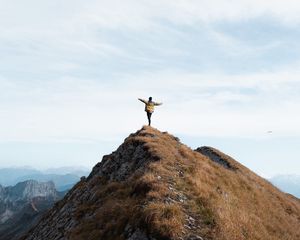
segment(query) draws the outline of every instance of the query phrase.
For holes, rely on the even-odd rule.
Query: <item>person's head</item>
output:
[[[149,101],[152,101],[152,97],[149,97]]]

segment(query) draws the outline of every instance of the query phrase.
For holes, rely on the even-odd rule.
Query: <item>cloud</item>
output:
[[[277,54],[277,50],[286,51],[282,47],[298,40],[296,35],[291,41],[279,39],[254,43],[239,36],[216,26],[218,22],[232,23],[239,22],[239,30],[248,23],[252,28],[251,19],[268,17],[279,23],[285,24],[284,30],[298,23],[300,17],[296,14],[300,7],[296,1],[228,1],[222,0],[210,1],[174,0],[148,1],[144,0],[110,1],[62,1],[6,1],[0,0],[3,14],[0,15],[0,47],[2,54],[0,61],[1,78],[0,115],[4,127],[0,131],[3,140],[46,141],[56,139],[73,139],[79,136],[86,139],[106,138],[127,132],[145,121],[142,108],[135,98],[152,95],[166,103],[158,112],[157,117],[161,117],[159,126],[187,134],[222,135],[259,135],[268,124],[283,134],[300,134],[295,130],[299,115],[293,110],[298,107],[299,72],[295,70],[299,65],[296,59],[289,59],[290,52],[297,53],[297,48],[293,48],[278,57],[280,61],[275,58],[270,61],[270,53]],[[292,62],[292,67],[285,67]]]
[[[283,22],[292,24],[299,23],[300,17],[299,18],[300,3],[295,0],[288,0],[284,1],[278,0],[269,1],[247,0],[240,1],[238,0],[175,0],[171,1],[167,0],[154,1],[144,0],[128,0],[124,1],[120,0],[102,1],[93,0],[84,3],[78,0],[71,0],[61,1],[57,0],[40,2],[36,0],[29,0],[25,2],[20,0],[12,1],[0,0],[2,8],[0,26],[3,35],[15,32],[17,29],[19,33],[40,35],[56,33],[65,34],[73,34],[77,36],[91,29],[104,28],[128,28],[142,30],[158,27],[161,21],[168,21],[175,24],[184,25],[195,24],[202,21],[206,22],[225,21],[238,21],[256,18],[264,16],[268,16],[276,18],[279,22]],[[39,32],[33,31],[39,28]]]
[[[85,18],[95,22],[103,27],[113,28],[120,27],[125,27],[137,29],[143,29],[151,27],[155,27],[157,22],[162,20],[181,25],[188,25],[200,22],[231,21],[241,21],[265,16],[269,16],[275,18],[280,22],[293,25],[299,22],[300,18],[299,15],[300,5],[298,1],[294,0],[281,1],[281,0],[268,1],[248,0],[241,1],[235,0],[216,0],[212,1],[206,0],[176,0],[172,1],[166,0],[155,1],[143,0],[128,0],[126,1],[116,0],[110,1],[90,1],[88,6],[85,7],[84,12],[80,18]]]
[[[131,0],[125,1],[97,1],[93,0],[83,4],[82,1],[48,1],[41,3],[34,0],[30,0],[25,3],[21,1],[2,1],[2,13],[0,17],[0,48],[2,55],[0,62],[0,69],[5,78],[30,80],[58,78],[62,76],[109,79],[116,78],[118,74],[148,71],[158,71],[164,69],[181,69],[193,71],[237,71],[241,69],[245,71],[254,71],[258,68],[266,68],[275,67],[296,59],[299,51],[296,45],[292,48],[285,47],[295,45],[299,41],[282,39],[277,36],[263,40],[258,44],[254,44],[252,40],[256,38],[255,32],[245,40],[225,29],[218,28],[214,23],[219,22],[225,23],[240,22],[244,19],[262,18],[271,14],[279,23],[290,8],[291,13],[286,15],[292,18],[292,13],[297,7],[294,1],[285,1],[283,5],[292,7],[278,7],[279,1],[275,1],[274,4],[255,1],[192,1],[188,0],[160,1]],[[255,27],[251,25],[251,21],[247,21],[237,27],[240,29],[246,26]],[[295,31],[291,30],[283,34],[288,35]],[[278,53],[281,57],[273,56]],[[272,56],[273,62],[269,61]]]
[[[284,69],[276,72],[232,75],[177,72],[166,72],[146,73],[124,77],[118,80],[118,85],[114,82],[108,82],[104,84],[94,79],[82,79],[70,78],[54,80],[46,83],[38,82],[34,84],[13,84],[9,81],[1,80],[1,90],[7,94],[2,96],[0,116],[2,124],[0,133],[2,141],[49,141],[67,139],[86,139],[90,141],[114,139],[129,132],[128,128],[134,130],[145,122],[142,104],[137,101],[136,97],[147,97],[151,95],[159,101],[163,101],[164,105],[158,108],[154,116],[155,125],[161,129],[165,129],[187,135],[253,137],[262,137],[267,130],[271,129],[277,134],[283,136],[299,136],[298,125],[300,114],[295,110],[300,108],[298,93],[300,72]]]

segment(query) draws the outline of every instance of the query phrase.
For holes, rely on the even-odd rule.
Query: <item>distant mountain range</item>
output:
[[[43,182],[52,181],[55,185],[56,189],[59,191],[65,191],[71,188],[74,184],[80,180],[80,177],[88,175],[90,171],[87,169],[82,168],[82,169],[67,167],[48,169],[44,171],[37,170],[32,168],[27,168],[4,168],[0,169],[0,184],[3,186],[12,186],[20,182],[28,180],[35,180],[39,182]]]
[[[273,177],[270,179],[270,182],[283,191],[287,193],[289,193],[299,198],[300,198],[300,175],[278,175]]]
[[[47,210],[53,206],[55,202],[61,198],[79,181],[81,177],[89,174],[89,169],[69,167],[55,168],[40,171],[32,168],[24,167],[20,167],[18,168],[4,168],[0,169],[0,240],[7,240],[18,239],[21,234],[25,232],[37,223],[41,217]]]
[[[0,185],[0,240],[7,240],[16,239],[24,232],[33,226],[40,218],[45,211],[52,207],[55,202],[61,198],[65,194],[60,193],[56,190],[53,182],[48,182],[40,183],[33,180],[21,182],[14,186],[4,187]]]

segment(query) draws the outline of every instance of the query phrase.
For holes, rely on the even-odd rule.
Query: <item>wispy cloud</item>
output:
[[[299,78],[300,73],[289,71],[279,71],[272,73],[262,73],[238,75],[202,74],[192,74],[181,72],[160,72],[127,77],[119,80],[116,87],[115,82],[103,84],[97,80],[67,79],[62,79],[50,82],[18,86],[2,81],[2,88],[8,93],[2,97],[1,117],[2,121],[1,140],[47,140],[56,138],[75,138],[79,136],[88,139],[106,139],[112,136],[128,132],[128,128],[134,128],[144,122],[143,106],[138,103],[135,98],[151,95],[165,102],[164,106],[158,110],[157,117],[158,127],[171,129],[184,134],[214,136],[239,136],[260,137],[269,129],[274,129],[279,135],[300,136],[298,125],[300,115],[294,110],[299,108],[299,97],[296,90],[300,88]]]

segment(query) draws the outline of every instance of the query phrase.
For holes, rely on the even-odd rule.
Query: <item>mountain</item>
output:
[[[32,168],[24,167],[17,168],[6,168],[0,169],[0,184],[4,186],[11,186],[24,181],[30,180],[34,180],[40,182],[45,182],[49,181],[53,181],[58,191],[64,191],[69,189],[73,187],[80,179],[80,177],[88,175],[88,170],[83,167],[80,168],[76,167],[66,167],[47,169],[43,171],[36,170]]]
[[[39,174],[26,175],[16,179],[18,182],[29,180],[35,180],[39,182],[51,181],[54,182],[55,185],[58,190],[62,190],[65,189],[66,186],[69,186],[71,189],[80,179],[80,177],[76,175],[72,174],[59,175],[57,174],[51,174],[37,173]]]
[[[300,200],[284,193],[227,155],[211,147],[203,147],[193,150],[180,142],[178,138],[150,127],[145,127],[126,138],[116,151],[103,157],[102,161],[97,164],[87,178],[82,178],[67,194],[61,201],[57,202],[51,210],[45,214],[38,224],[20,239],[26,240],[55,239],[67,239],[78,240],[82,239],[129,240],[196,240],[295,240],[300,239]]]
[[[280,189],[285,192],[292,194],[297,197],[300,198],[300,175],[279,175],[275,176],[268,180],[271,182]]]
[[[29,181],[21,182],[14,186],[10,187],[2,187],[0,184],[0,240],[8,240],[17,239],[19,235],[25,232],[36,223],[44,212],[53,206],[54,203],[60,198],[59,194],[56,190],[53,182],[40,183],[36,181],[31,180]]]

